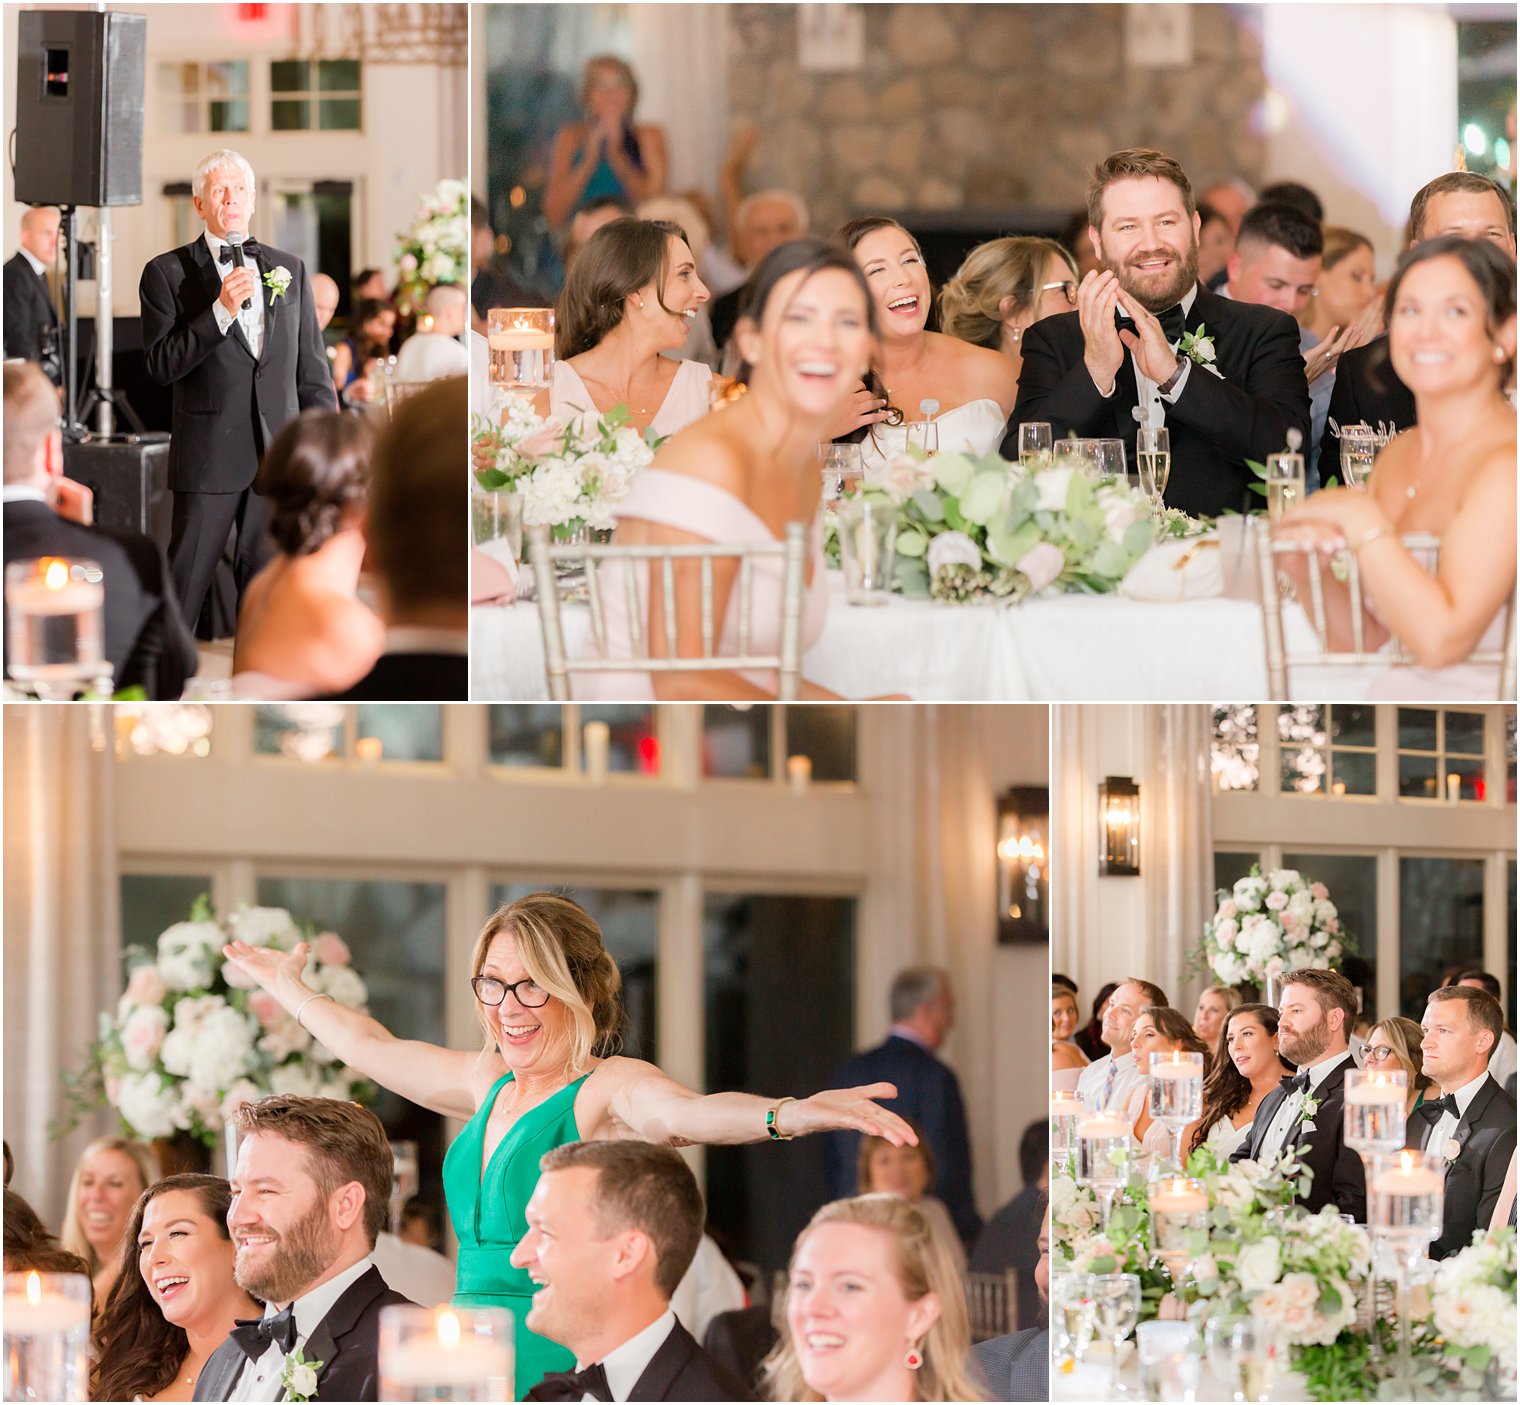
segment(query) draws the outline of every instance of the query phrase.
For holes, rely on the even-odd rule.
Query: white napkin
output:
[[[1160,543],[1145,554],[1128,573],[1118,589],[1127,598],[1143,601],[1169,602],[1216,597],[1223,593],[1224,585],[1222,554],[1218,537],[1211,535],[1183,540],[1171,540]]]
[[[518,566],[512,555],[509,542],[503,537],[483,543],[475,548],[476,555],[485,559],[472,573],[472,603],[478,604],[493,601],[509,603],[516,597],[518,585]]]

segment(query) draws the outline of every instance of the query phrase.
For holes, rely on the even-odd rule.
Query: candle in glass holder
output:
[[[610,740],[610,729],[607,723],[600,721],[592,721],[585,724],[582,734],[586,776],[593,784],[601,784],[605,782],[608,772]]]
[[[380,1399],[391,1401],[441,1401],[476,1402],[513,1400],[512,1315],[503,1309],[429,1309],[407,1305],[382,1308],[379,1345]]]
[[[786,763],[787,775],[792,793],[799,795],[806,795],[810,786],[812,774],[812,763],[810,757],[803,755],[789,756]]]
[[[1369,1205],[1375,1234],[1393,1240],[1405,1239],[1426,1242],[1440,1235],[1444,1194],[1444,1177],[1435,1165],[1436,1152],[1404,1149],[1392,1163],[1375,1173]]]
[[[1154,1242],[1157,1254],[1167,1266],[1174,1280],[1178,1280],[1192,1256],[1189,1235],[1206,1230],[1209,1205],[1204,1184],[1200,1179],[1175,1177],[1160,1181],[1153,1187],[1150,1198]]]
[[[1055,1159],[1070,1155],[1076,1148],[1078,1122],[1085,1113],[1080,1099],[1075,1091],[1059,1090],[1051,1094],[1050,1113],[1052,1130],[1051,1139],[1051,1155]]]
[[[1405,1145],[1407,1075],[1404,1070],[1366,1070],[1348,1069],[1345,1078],[1344,1103],[1344,1142],[1360,1153],[1397,1151]]]
[[[5,1363],[4,1400],[88,1401],[89,1347],[91,1284],[86,1275],[29,1272],[4,1274],[3,1328]]]
[[[95,561],[46,557],[8,562],[5,569],[5,591],[9,620],[9,673],[20,684],[33,686],[41,696],[66,696],[111,674],[103,650],[103,571]]]
[[[1095,1186],[1120,1186],[1125,1178],[1125,1168],[1130,1147],[1130,1124],[1119,1117],[1106,1113],[1097,1113],[1078,1120],[1079,1179]]]
[[[488,378],[490,384],[505,390],[533,392],[548,388],[551,380],[554,358],[554,312],[547,308],[495,308],[489,310],[487,336],[489,356]]]

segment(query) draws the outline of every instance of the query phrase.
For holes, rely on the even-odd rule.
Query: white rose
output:
[[[1275,1287],[1269,1287],[1254,1297],[1251,1303],[1251,1315],[1270,1321],[1280,1321],[1285,1307],[1281,1291]]]
[[[293,1395],[314,1396],[317,1390],[317,1374],[310,1366],[300,1365],[292,1368],[289,1379],[288,1392]]]
[[[156,1071],[141,1074],[129,1073],[122,1077],[116,1099],[118,1111],[140,1140],[149,1140],[171,1136],[177,1128],[179,1102],[178,1089]]]
[[[1275,1238],[1267,1238],[1245,1247],[1237,1257],[1236,1274],[1242,1289],[1247,1292],[1257,1292],[1277,1282],[1280,1266],[1280,1244]]]
[[[959,564],[978,570],[982,563],[981,552],[969,536],[957,531],[946,531],[934,537],[929,544],[926,559],[931,576],[945,567]]]
[[[1215,1191],[1217,1204],[1229,1210],[1239,1210],[1250,1204],[1255,1199],[1255,1186],[1244,1168],[1253,1164],[1249,1162],[1234,1163],[1221,1177]]]
[[[1068,466],[1046,470],[1036,475],[1036,510],[1060,512],[1065,510],[1074,470]]]
[[[1301,1272],[1285,1274],[1282,1280],[1282,1288],[1285,1301],[1290,1305],[1312,1307],[1319,1299],[1319,1286],[1313,1275]]]
[[[1222,949],[1228,949],[1235,944],[1235,940],[1240,930],[1239,923],[1232,919],[1225,919],[1217,923],[1215,929],[1215,937],[1218,944]]]
[[[294,1019],[287,1017],[278,1021],[257,1040],[257,1048],[277,1063],[294,1054],[305,1053],[315,1045],[313,1039]]]

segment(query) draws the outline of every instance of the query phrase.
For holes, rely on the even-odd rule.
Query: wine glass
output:
[[[1121,1383],[1119,1372],[1119,1347],[1138,1322],[1141,1300],[1140,1278],[1136,1274],[1117,1273],[1093,1276],[1094,1313],[1097,1333],[1111,1348],[1110,1377],[1107,1395],[1109,1399],[1132,1398],[1136,1393]]]
[[[1342,427],[1340,434],[1340,461],[1343,480],[1348,487],[1363,488],[1372,469],[1378,447],[1378,437],[1375,430],[1364,423]]]
[[[1097,439],[1092,441],[1092,456],[1100,475],[1106,478],[1124,479],[1127,474],[1125,445],[1122,439]]]
[[[1229,1385],[1235,1402],[1258,1402],[1267,1399],[1283,1347],[1277,1325],[1252,1316],[1220,1315],[1209,1319],[1206,1328],[1207,1353],[1214,1370]]]
[[[1090,1274],[1075,1272],[1053,1274],[1050,1289],[1050,1300],[1056,1337],[1055,1347],[1057,1354],[1078,1362],[1083,1359],[1093,1338],[1096,1323],[1095,1314],[1094,1279]]]
[[[1033,455],[1051,452],[1053,444],[1052,425],[1048,422],[1027,422],[1019,424],[1018,435],[1018,447],[1019,460],[1022,465]]]
[[[1170,461],[1169,430],[1165,427],[1142,425],[1137,429],[1137,446],[1136,457],[1141,489],[1150,500],[1154,511],[1158,513],[1164,508],[1164,495],[1169,477]]]

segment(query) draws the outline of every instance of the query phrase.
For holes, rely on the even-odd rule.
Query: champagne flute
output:
[[[1092,1341],[1096,1324],[1095,1315],[1094,1278],[1089,1273],[1067,1272],[1052,1276],[1050,1297],[1053,1322],[1057,1335],[1057,1353],[1075,1362],[1082,1361]]]
[[[1343,480],[1348,487],[1359,488],[1364,486],[1373,466],[1378,446],[1376,432],[1366,423],[1342,427],[1340,435],[1340,461]]]
[[[1257,1402],[1267,1399],[1282,1346],[1277,1327],[1273,1324],[1254,1316],[1222,1315],[1208,1319],[1206,1331],[1207,1352],[1213,1368],[1228,1384],[1235,1402]]]
[[[1305,469],[1302,455],[1289,451],[1267,455],[1267,478],[1268,516],[1274,524],[1303,500],[1305,493]]]
[[[1019,460],[1022,464],[1035,455],[1051,453],[1053,444],[1052,425],[1048,422],[1028,422],[1019,424],[1018,439],[1018,448]]]
[[[1169,477],[1170,459],[1169,430],[1165,427],[1142,425],[1137,429],[1137,446],[1136,457],[1141,489],[1150,500],[1154,511],[1158,513],[1164,508],[1164,495]]]
[[[819,446],[823,462],[824,497],[827,504],[855,492],[863,481],[864,471],[861,446],[857,444],[839,444],[827,443]]]
[[[1119,1369],[1119,1347],[1137,1324],[1141,1302],[1141,1287],[1138,1275],[1123,1273],[1093,1275],[1094,1313],[1098,1335],[1111,1347],[1110,1374],[1107,1396],[1109,1400],[1134,1398],[1135,1392],[1121,1383]]]

